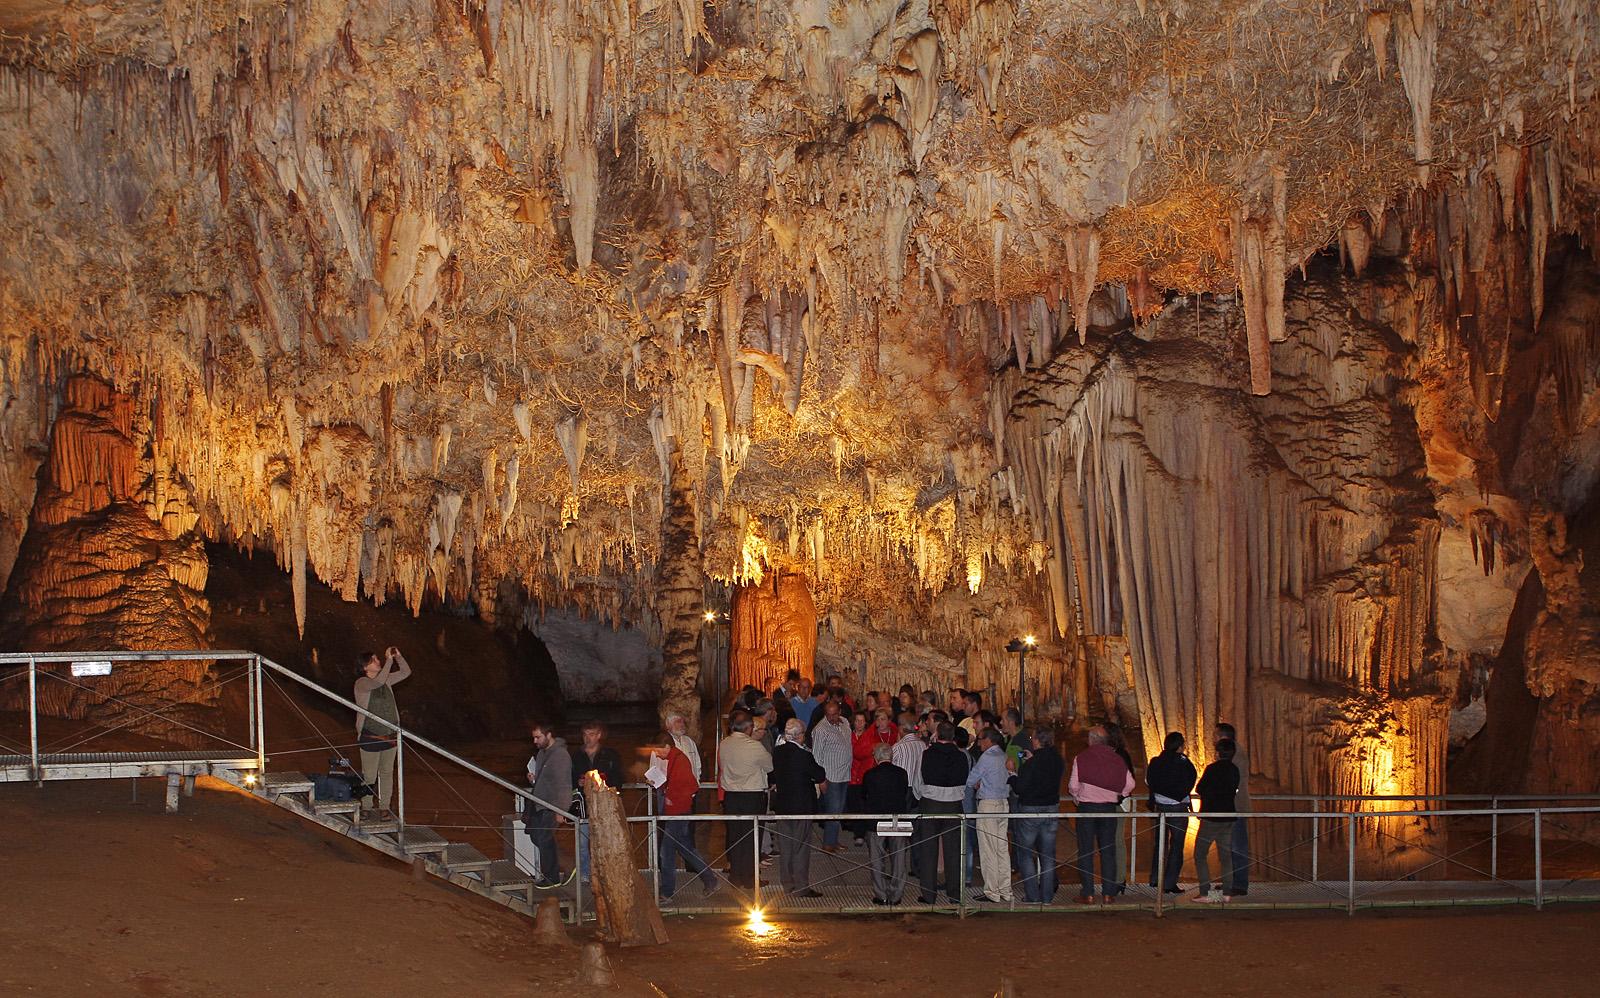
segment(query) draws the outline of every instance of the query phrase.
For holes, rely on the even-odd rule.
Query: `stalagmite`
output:
[[[699,730],[700,697],[698,692],[699,640],[703,623],[702,610],[704,574],[700,559],[700,532],[696,510],[696,483],[687,475],[681,449],[674,441],[669,459],[671,472],[663,489],[664,514],[662,521],[661,552],[656,573],[657,607],[663,642],[662,690],[659,711],[663,721],[670,714],[681,714],[693,730]]]

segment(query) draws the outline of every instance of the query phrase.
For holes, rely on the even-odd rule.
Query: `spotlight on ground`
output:
[[[763,938],[769,935],[773,930],[773,926],[765,920],[763,912],[759,909],[751,908],[746,928],[754,937]]]

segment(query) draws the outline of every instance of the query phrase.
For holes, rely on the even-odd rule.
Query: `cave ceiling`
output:
[[[1238,390],[1272,390],[1267,344],[1285,338],[1283,278],[1325,252],[1359,266],[1386,246],[1403,257],[1410,220],[1429,214],[1427,191],[1487,188],[1518,207],[1537,200],[1546,230],[1595,236],[1596,5],[1574,0],[1378,3],[1367,0],[1130,0],[693,3],[474,0],[104,3],[0,1],[0,305],[8,404],[0,436],[9,458],[0,497],[11,525],[25,521],[54,375],[92,369],[149,405],[155,457],[188,484],[208,536],[264,549],[353,597],[493,602],[507,580],[540,601],[637,623],[648,619],[668,475],[695,491],[705,571],[725,584],[786,570],[810,575],[821,612],[874,603],[884,626],[951,648],[975,616],[1002,628],[1041,624],[1050,544],[1027,516],[1002,438],[1019,375],[1070,359],[1084,342],[1208,295],[1233,314],[1238,358],[1221,369]]]

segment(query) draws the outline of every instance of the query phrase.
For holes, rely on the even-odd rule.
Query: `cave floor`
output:
[[[0,863],[7,895],[0,926],[0,994],[260,995],[589,993],[575,984],[576,951],[533,947],[527,919],[435,882],[416,882],[405,867],[240,794],[203,789],[174,816],[163,814],[159,781],[119,782],[0,786]],[[1144,913],[1062,920],[996,913],[961,920],[945,915],[777,919],[772,935],[756,940],[726,915],[669,918],[670,945],[646,950],[610,950],[621,995],[713,996],[787,980],[811,994],[860,993],[862,988],[936,987],[946,995],[989,995],[1008,974],[1021,995],[1057,995],[1091,980],[1137,982],[1141,990],[1205,987],[1216,994],[1568,995],[1591,988],[1588,961],[1600,908],[1555,905],[1546,909],[1422,910],[1339,914],[1323,912],[1177,911],[1160,921]]]

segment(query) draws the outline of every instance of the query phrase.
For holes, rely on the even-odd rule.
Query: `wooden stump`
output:
[[[667,935],[651,885],[639,872],[633,858],[632,843],[619,793],[602,782],[595,771],[584,777],[582,784],[590,827],[591,885],[600,928],[606,937],[625,946],[665,944]]]
[[[534,935],[537,944],[567,947],[573,945],[562,921],[559,900],[555,898],[545,898],[536,909]]]
[[[579,983],[587,987],[610,988],[616,983],[614,973],[602,945],[598,943],[588,943],[582,947],[580,962]]]

